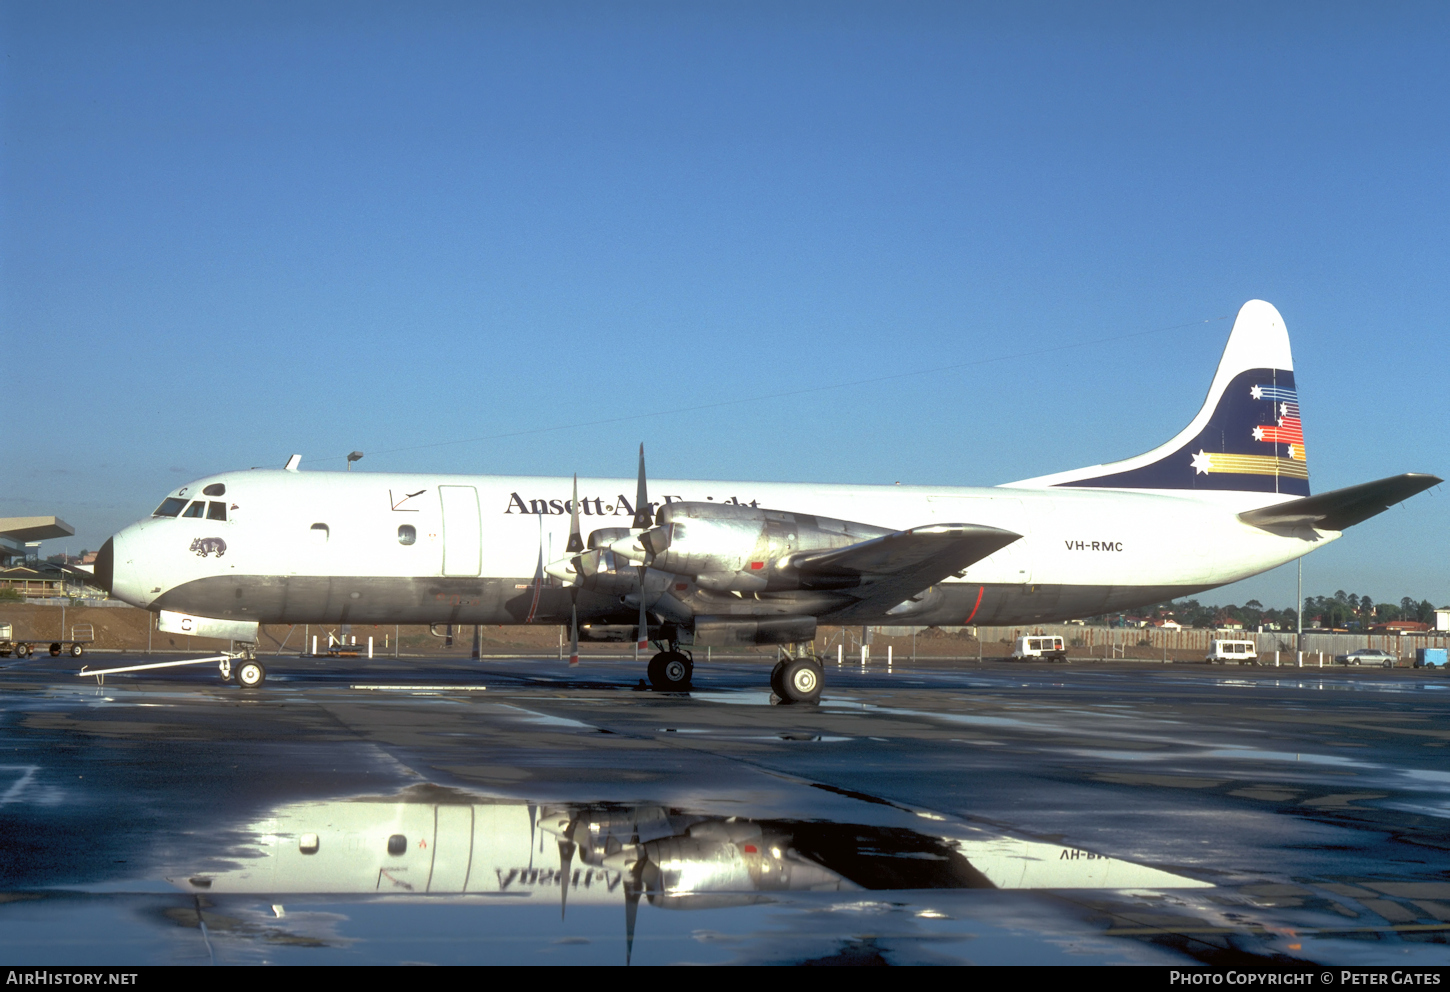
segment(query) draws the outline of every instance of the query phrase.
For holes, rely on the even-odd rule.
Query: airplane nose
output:
[[[135,558],[137,551],[144,549],[144,542],[138,542],[139,535],[134,526],[124,529],[106,540],[98,552],[94,568],[95,583],[109,593],[111,597],[136,606],[146,606]]]
[[[114,538],[108,538],[98,551],[94,564],[95,585],[108,593],[112,592],[114,572]]]

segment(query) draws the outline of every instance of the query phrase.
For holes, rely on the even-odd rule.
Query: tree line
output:
[[[1333,595],[1307,596],[1303,604],[1305,628],[1312,627],[1317,619],[1320,627],[1327,629],[1367,629],[1370,625],[1402,620],[1416,621],[1434,626],[1435,608],[1430,600],[1405,596],[1397,603],[1376,602],[1374,596],[1337,590]],[[1293,608],[1274,609],[1265,607],[1259,600],[1252,599],[1241,605],[1212,605],[1191,598],[1160,603],[1132,615],[1138,618],[1150,620],[1172,619],[1185,627],[1213,629],[1231,621],[1241,623],[1246,628],[1276,625],[1282,630],[1290,630],[1296,627],[1297,615]],[[1092,622],[1112,624],[1126,622],[1128,614],[1112,614],[1091,618]]]

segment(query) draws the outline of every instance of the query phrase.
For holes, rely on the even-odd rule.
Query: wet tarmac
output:
[[[829,668],[821,706],[772,706],[759,664],[700,665],[692,694],[634,691],[642,665],[590,661],[572,672],[552,659],[412,662],[275,658],[260,689],[222,684],[211,667],[78,680],[67,658],[0,665],[0,955],[9,965],[183,963],[1211,963],[1447,964],[1450,955],[1450,679],[1439,673],[1209,669],[1205,666],[980,664]]]

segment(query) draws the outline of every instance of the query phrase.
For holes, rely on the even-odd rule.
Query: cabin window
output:
[[[307,833],[301,835],[299,839],[299,852],[305,855],[310,855],[318,852],[320,845],[319,836],[314,833]]]
[[[221,496],[225,494],[226,488],[224,484],[218,483],[206,486],[203,490],[203,495],[212,496]]]
[[[416,539],[416,530],[413,525],[406,524],[399,526],[397,533],[398,535],[398,540],[401,545],[411,545],[415,543]]]
[[[387,850],[390,855],[399,856],[406,853],[408,845],[407,838],[401,834],[393,834],[388,838],[387,845]]]
[[[223,521],[227,520],[227,508],[225,502],[211,501],[208,505],[207,519]]]
[[[309,532],[313,543],[326,543],[330,535],[330,529],[328,525],[324,523],[314,523],[311,527]]]
[[[205,515],[206,501],[193,501],[183,514],[183,517],[190,518],[200,518]]]
[[[162,517],[176,517],[186,505],[187,500],[175,497],[169,497],[154,511],[153,516]]]

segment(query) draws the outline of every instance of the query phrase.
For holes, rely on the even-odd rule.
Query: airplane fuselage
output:
[[[207,477],[172,492],[178,515],[145,518],[115,535],[110,564],[113,595],[143,608],[263,623],[353,623],[568,624],[572,591],[541,572],[541,566],[563,556],[568,534],[571,478],[317,472],[256,469]],[[894,530],[944,523],[986,524],[1023,537],[913,599],[854,623],[944,625],[1048,622],[1130,609],[1235,581],[1290,561],[1340,534],[1303,528],[1293,534],[1276,533],[1240,522],[1237,512],[1287,498],[1267,493],[1252,503],[1160,494],[1086,489],[972,488],[650,480],[654,507],[682,501],[740,504],[838,518]],[[828,592],[738,592],[700,588],[686,576],[651,575],[697,615],[736,617],[809,614],[828,624],[837,598]],[[628,528],[633,514],[633,479],[579,479],[581,529]],[[616,595],[578,594],[580,622],[632,623],[635,609]]]

